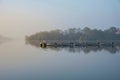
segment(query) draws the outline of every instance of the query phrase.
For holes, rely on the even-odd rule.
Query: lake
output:
[[[120,80],[120,47],[119,47],[111,48],[113,47],[105,48],[61,48],[47,48],[43,49],[37,46],[32,45],[28,44],[27,45],[25,41],[12,41],[8,42],[0,44],[0,80]]]

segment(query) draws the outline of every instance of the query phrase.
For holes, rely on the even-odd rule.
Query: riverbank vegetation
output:
[[[82,29],[78,28],[71,28],[67,30],[60,30],[56,29],[58,30],[46,31],[38,32],[35,34],[28,36],[26,36],[26,40],[33,40],[44,41],[53,40],[68,41],[70,40],[75,41],[89,41],[92,40],[90,41],[94,40],[95,41],[100,40],[98,41],[103,40],[107,41],[110,40],[120,40],[120,29],[115,27],[110,27],[110,28],[105,30],[97,29],[91,29],[87,27],[86,27]]]

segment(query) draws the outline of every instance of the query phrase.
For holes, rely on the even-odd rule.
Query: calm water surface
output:
[[[117,48],[118,50],[110,48],[106,50],[107,49],[101,49],[95,50],[97,49],[90,50],[86,48],[85,49],[81,49],[77,48],[78,49],[70,48],[63,48],[65,49],[53,48],[42,49],[39,47],[37,47],[30,45],[24,43],[26,42],[22,41],[11,41],[13,42],[9,42],[2,44],[0,44],[0,80],[120,80],[120,53],[119,48]]]

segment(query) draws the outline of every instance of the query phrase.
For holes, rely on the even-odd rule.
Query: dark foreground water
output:
[[[26,42],[22,41],[11,41],[13,42],[9,42],[2,44],[0,44],[0,80],[120,80],[120,49],[119,47],[111,48],[87,48],[50,48],[42,49],[39,47],[37,47],[30,45],[24,43]]]

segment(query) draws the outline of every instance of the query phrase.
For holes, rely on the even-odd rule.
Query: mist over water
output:
[[[36,47],[32,45],[26,44],[25,41],[10,41],[12,42],[5,43],[1,45],[0,43],[0,60],[0,79],[3,80],[40,80],[38,79],[48,80],[52,79],[53,80],[64,80],[69,79],[67,80],[79,79],[86,80],[95,79],[99,80],[103,79],[114,80],[112,79],[118,80],[120,79],[119,75],[120,70],[120,66],[119,62],[120,58],[120,53],[119,48],[115,49],[110,47],[111,48],[105,49],[106,48],[101,49],[97,48],[89,48],[91,47],[85,48],[51,48],[43,49],[39,47]]]
[[[118,46],[118,42],[120,44],[119,35],[120,37],[120,0],[0,0],[0,80],[120,80],[120,46]],[[100,47],[94,46],[90,47],[61,47],[51,46],[44,48],[40,48],[40,41],[46,40],[47,41],[48,39],[53,40],[52,38],[60,40],[64,39],[68,42],[72,39],[76,40],[80,39],[84,41],[88,39],[90,40],[92,39],[97,41],[104,40],[111,43],[113,40],[116,46],[104,46]],[[65,31],[71,28],[73,33],[68,35],[68,31]],[[86,26],[87,31],[81,32]],[[38,40],[34,42],[30,41],[31,39]],[[77,32],[77,37],[73,34]],[[60,34],[58,29],[62,30]],[[56,28],[58,32],[54,31]],[[25,41],[26,38],[29,42]],[[117,28],[114,31],[113,28]],[[98,34],[95,34],[97,30]],[[110,29],[108,28],[113,27]]]

